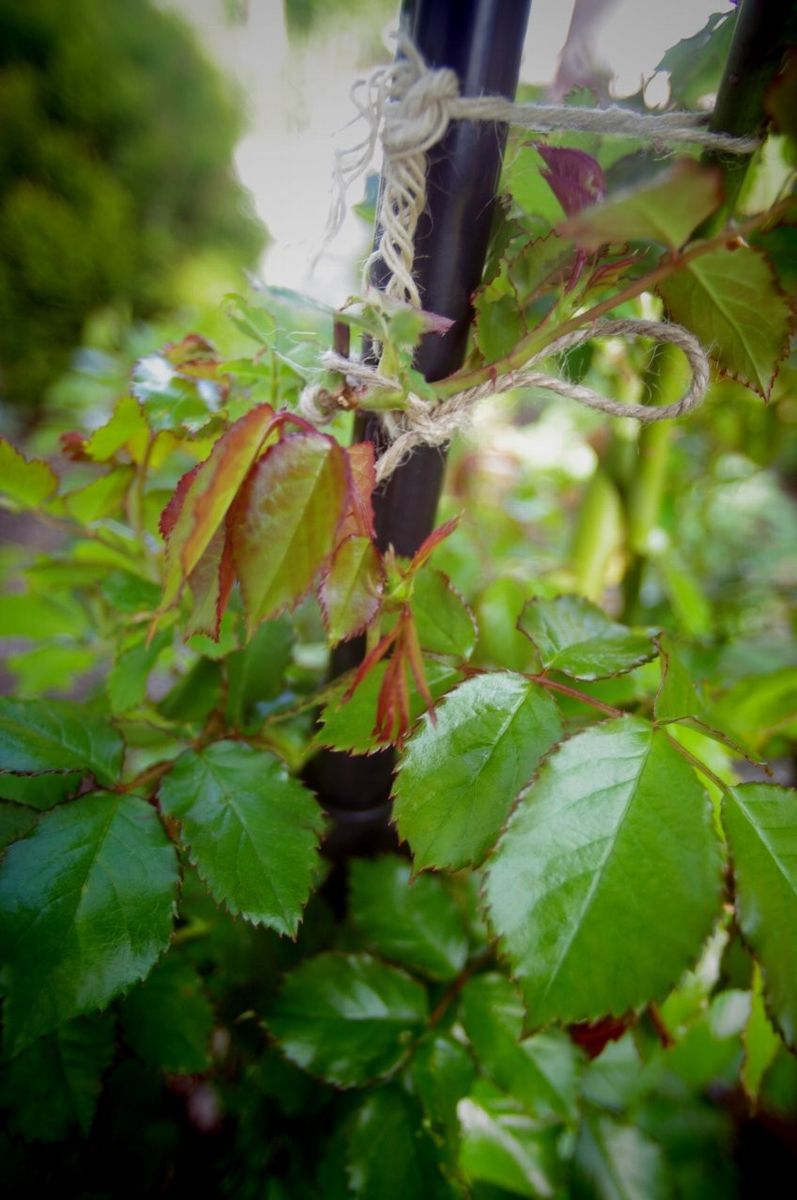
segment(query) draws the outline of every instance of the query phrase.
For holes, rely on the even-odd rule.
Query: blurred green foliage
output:
[[[189,257],[210,249],[243,266],[255,263],[265,235],[232,169],[232,151],[243,129],[242,111],[227,82],[203,56],[190,29],[177,17],[144,0],[109,5],[102,0],[0,0],[0,122],[4,131],[0,154],[0,398],[13,405],[38,406],[49,383],[63,371],[90,312],[112,304],[136,316],[147,316],[170,307],[173,272]]]

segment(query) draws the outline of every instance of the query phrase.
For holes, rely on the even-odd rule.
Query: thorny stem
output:
[[[444,399],[459,392],[522,368],[529,359],[559,337],[590,324],[620,305],[650,290],[689,263],[724,246],[729,239],[741,237],[777,220],[791,205],[791,200],[786,200],[769,211],[728,227],[714,237],[698,242],[683,252],[667,254],[656,268],[590,308],[572,317],[554,329],[547,330],[543,333],[536,329],[525,336],[506,357],[486,366],[456,373],[434,385],[438,398]]]

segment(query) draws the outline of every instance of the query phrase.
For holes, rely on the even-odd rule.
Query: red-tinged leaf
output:
[[[352,535],[358,535],[372,540],[375,535],[372,497],[376,486],[375,465],[375,450],[373,442],[365,441],[350,446],[345,452],[348,460],[350,476],[350,505],[339,531],[340,540]]]
[[[166,540],[172,532],[183,508],[188,491],[202,464],[198,463],[181,477],[173,494],[164,508],[159,519],[159,529],[162,537]]]
[[[541,174],[550,187],[566,214],[571,217],[586,207],[600,202],[605,197],[605,180],[601,167],[592,156],[578,149],[536,144],[536,149],[545,162],[546,168]]]
[[[262,621],[298,604],[330,561],[349,492],[345,454],[333,438],[314,432],[289,435],[268,450],[250,472],[231,517],[231,536],[235,567],[242,589],[249,636]]]
[[[428,560],[432,553],[456,528],[460,519],[460,513],[438,527],[430,533],[413,556],[408,573],[413,574]]]
[[[332,645],[357,635],[369,625],[379,610],[380,598],[384,583],[384,572],[381,555],[369,537],[351,536],[340,542],[336,549],[328,571],[319,589],[319,599]]]
[[[402,654],[397,651],[389,661],[379,696],[374,736],[377,742],[401,744],[409,730],[410,716],[409,691]]]
[[[270,405],[264,404],[256,407],[237,421],[217,442],[208,458],[200,465],[189,482],[168,536],[163,607],[168,607],[179,593],[188,575],[192,572],[215,533],[223,521],[240,488],[261,451],[274,422],[274,412]]]
[[[584,1050],[590,1059],[597,1058],[609,1042],[618,1041],[626,1032],[633,1022],[633,1015],[628,1015],[617,1018],[611,1016],[591,1022],[580,1022],[572,1024],[567,1028],[572,1041]]]
[[[226,524],[219,527],[195,568],[189,576],[187,582],[192,594],[194,606],[184,634],[186,639],[197,633],[203,633],[218,642],[221,621],[234,583],[234,568],[229,535]]]
[[[62,452],[69,459],[76,462],[87,462],[92,461],[89,455],[86,451],[87,435],[77,431],[67,431],[59,435],[59,441]]]

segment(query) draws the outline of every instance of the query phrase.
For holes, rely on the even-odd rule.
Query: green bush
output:
[[[6,403],[38,406],[48,384],[64,369],[90,312],[105,305],[118,305],[135,316],[149,316],[170,306],[173,274],[182,261],[205,250],[219,251],[237,264],[253,265],[263,244],[263,232],[231,168],[232,150],[243,128],[240,108],[223,78],[207,63],[185,23],[146,0],[109,5],[101,0],[36,0],[0,0],[0,122],[4,131],[0,156],[0,395]]]

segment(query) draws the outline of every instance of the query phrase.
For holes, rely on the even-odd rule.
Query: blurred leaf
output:
[[[656,69],[669,72],[671,97],[675,103],[694,110],[703,97],[716,92],[726,63],[736,21],[736,11],[710,15],[705,26],[695,35],[681,40],[666,52]]]
[[[422,876],[412,880],[410,863],[395,856],[386,856],[373,860],[353,859],[349,873],[349,907],[352,921],[362,933],[369,950],[410,969],[436,980],[452,980],[464,966],[468,951],[468,941],[459,907],[446,890],[441,878]]]
[[[606,722],[570,737],[545,761],[510,818],[487,868],[485,897],[490,919],[526,999],[532,1028],[552,1020],[573,1021],[620,1014],[642,1003],[661,998],[698,954],[719,912],[720,890],[719,854],[705,791],[665,735],[637,718],[629,717]],[[635,966],[631,974],[625,969],[630,956]]]
[[[258,703],[277,699],[283,689],[285,671],[291,661],[294,633],[290,622],[283,617],[276,620],[263,622],[246,646],[227,655],[225,661],[227,680],[226,711],[228,720],[233,727],[245,728],[254,720]]]
[[[661,683],[654,702],[654,716],[657,721],[665,722],[699,715],[702,711],[702,704],[697,694],[689,672],[669,638],[659,636],[658,643],[660,649]]]
[[[347,1132],[347,1176],[352,1195],[363,1200],[406,1200],[410,1197],[423,1197],[432,1200],[450,1200],[460,1193],[454,1191],[441,1172],[435,1145],[423,1128],[417,1102],[392,1084],[374,1091],[363,1100],[356,1112]]]
[[[754,1105],[757,1103],[763,1079],[782,1045],[780,1039],[770,1023],[765,1006],[761,969],[756,965],[753,975],[753,985],[750,1015],[743,1036],[745,1052],[741,1075],[743,1086]]]
[[[389,1074],[407,1054],[414,1038],[418,1036],[428,1015],[426,990],[406,973],[365,955],[342,955],[329,953],[307,960],[287,975],[282,990],[267,1016],[267,1027],[289,1060],[309,1072],[339,1087],[357,1086]]]
[[[7,846],[25,836],[35,825],[37,818],[36,812],[15,804],[0,801],[0,851],[4,850]]]
[[[65,701],[19,701],[0,699],[0,771],[21,774],[74,770],[91,771],[101,783],[114,783],[122,767],[123,745],[120,736],[108,723],[77,708],[73,703]]]
[[[58,477],[48,464],[39,460],[28,460],[4,438],[0,438],[0,494],[8,498],[16,508],[35,508],[51,496],[58,486]]]
[[[110,1064],[115,1049],[114,1022],[110,1016],[88,1018],[82,1017],[65,1023],[52,1033],[37,1040],[0,1069],[0,1102],[10,1109],[10,1126],[28,1140],[51,1142],[65,1138],[76,1125],[85,1137],[89,1133],[101,1087],[101,1079]]]
[[[789,1047],[797,1047],[797,948],[793,934],[797,918],[797,791],[772,785],[751,783],[729,789],[723,800],[723,822],[728,838],[735,879],[737,920],[743,936],[760,963],[768,1010]]]
[[[590,154],[578,149],[538,143],[536,149],[545,164],[542,174],[568,217],[572,217],[586,207],[599,203],[605,196],[605,180],[600,165]]]
[[[434,1031],[430,1036],[422,1040],[413,1054],[409,1069],[413,1089],[434,1127],[443,1134],[449,1147],[456,1144],[459,1138],[458,1103],[470,1090],[476,1074],[476,1069],[468,1049],[452,1036]]]
[[[471,678],[451,692],[435,710],[435,721],[426,715],[407,743],[399,761],[394,788],[394,817],[400,837],[410,843],[417,871],[429,867],[459,868],[480,861],[495,841],[521,787],[529,781],[541,758],[562,734],[556,705],[544,691],[521,677],[507,672],[496,672]]]
[[[375,545],[369,538],[355,535],[346,538],[337,546],[319,589],[319,597],[331,644],[335,645],[360,633],[372,622],[379,610],[384,574],[381,557]]]
[[[93,460],[99,462],[107,462],[121,449],[126,449],[134,462],[141,463],[150,439],[150,431],[139,404],[132,396],[125,396],[118,402],[110,420],[90,436],[85,445],[85,453]]]
[[[154,669],[160,655],[173,639],[171,633],[167,631],[156,635],[151,642],[147,642],[144,637],[136,644],[124,650],[114,664],[109,673],[106,684],[111,713],[115,716],[139,706],[146,699],[149,676]]]
[[[209,1045],[214,1023],[213,1010],[203,990],[202,981],[193,967],[173,952],[156,965],[146,979],[131,990],[122,1003],[120,1011],[124,1037],[128,1046],[146,1062],[169,1073],[188,1074],[203,1072],[209,1065]]]
[[[86,524],[105,518],[118,515],[123,506],[126,495],[134,477],[134,468],[123,466],[114,469],[84,486],[68,493],[63,496],[63,502],[66,512],[81,523]]]
[[[471,1095],[460,1102],[458,1111],[462,1130],[460,1164],[468,1181],[492,1184],[514,1195],[535,1198],[556,1196],[560,1168],[557,1146],[559,1131],[558,1126],[541,1124],[527,1115],[513,1098],[503,1095],[483,1081],[478,1081]]]
[[[580,1184],[574,1193],[578,1198],[595,1197],[599,1200],[668,1200],[672,1193],[665,1160],[661,1147],[639,1128],[621,1124],[607,1117],[588,1117],[582,1124],[576,1149],[576,1165]]]

